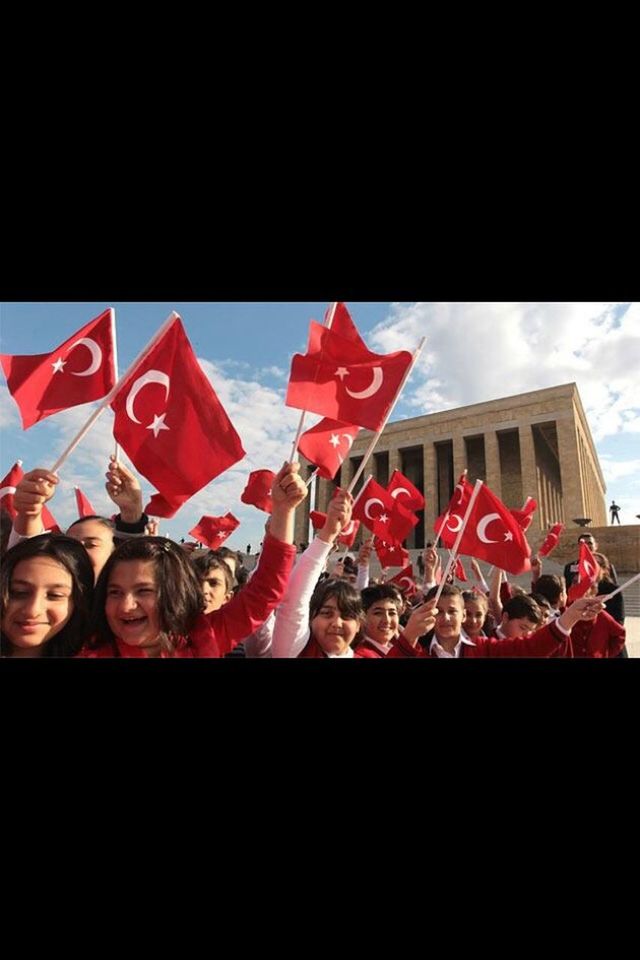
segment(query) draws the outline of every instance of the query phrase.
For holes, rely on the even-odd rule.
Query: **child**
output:
[[[603,608],[594,620],[578,622],[572,631],[562,651],[557,655],[569,658],[614,658],[619,656],[625,645],[626,633],[624,626],[620,624]],[[587,592],[586,596],[598,598],[598,585],[596,584]],[[576,600],[568,609],[575,605]]]
[[[94,579],[92,568],[84,549],[73,539],[57,534],[48,534],[27,539],[10,549],[3,558],[0,589],[2,638],[0,643],[2,656],[23,657],[70,657],[76,654],[89,635],[90,610]]]
[[[350,522],[353,499],[346,491],[338,489],[327,509],[327,517],[324,526],[301,557],[290,578],[286,595],[277,612],[273,634],[272,651],[273,658],[337,658],[376,657],[372,651],[356,646],[362,639],[363,610],[360,595],[348,581],[331,579],[317,584],[323,567],[340,532]]]
[[[488,634],[484,631],[484,628],[488,613],[488,600],[486,595],[475,590],[465,591],[462,594],[464,602],[466,614],[464,624],[464,630],[465,634],[469,640],[474,641],[479,637],[483,638],[487,638]]]
[[[191,563],[180,546],[162,538],[144,538],[125,541],[107,561],[96,586],[95,611],[96,637],[82,652],[83,657],[221,657],[261,626],[282,598],[296,553],[293,541],[295,507],[305,498],[308,489],[298,474],[300,464],[285,464],[274,480],[272,488],[273,509],[258,568],[245,588],[228,603],[208,614],[202,614],[203,602],[201,586]]]
[[[204,599],[204,613],[207,614],[219,609],[231,600],[234,592],[234,579],[230,568],[225,560],[221,558],[217,551],[209,550],[202,554],[190,558],[197,576],[200,581]]]
[[[394,639],[398,636],[400,629],[400,615],[404,608],[404,601],[399,591],[393,584],[366,587],[361,593],[365,615],[363,648],[371,651],[377,657],[386,657],[392,648]]]

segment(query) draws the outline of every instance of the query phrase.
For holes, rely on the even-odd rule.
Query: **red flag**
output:
[[[463,520],[473,491],[473,486],[468,481],[465,474],[462,474],[454,490],[453,496],[444,514],[438,517],[434,525],[434,531],[437,535],[446,517],[445,522],[440,535],[443,546],[448,549],[452,549],[458,533],[462,527]]]
[[[374,354],[362,345],[341,336],[330,329],[311,320],[307,355],[294,354],[285,405],[321,414],[325,417],[375,430],[381,428],[413,359],[412,354],[406,351],[383,355]]]
[[[368,350],[365,342],[361,337],[353,320],[344,302],[337,302],[331,326],[331,329],[340,336],[356,344],[364,350]],[[325,326],[327,325],[332,308],[330,306],[325,313]]]
[[[360,521],[352,519],[343,530],[338,537],[338,543],[350,548],[355,541],[360,525]],[[314,530],[322,530],[325,524],[328,515],[320,511],[312,510],[309,515]]]
[[[577,581],[573,583],[568,592],[567,598],[569,604],[586,594],[590,587],[597,583],[599,575],[600,569],[599,565],[588,546],[584,541],[580,541],[579,547],[578,574]]]
[[[6,375],[8,390],[18,405],[25,430],[41,420],[68,408],[100,399],[107,395],[115,383],[114,353],[110,310],[106,310],[98,317],[92,320],[52,352],[39,355],[0,355],[0,361]]]
[[[0,506],[9,514],[12,519],[16,517],[16,511],[14,505],[14,496],[16,488],[18,484],[24,476],[24,472],[21,467],[22,461],[18,460],[12,467],[5,477],[0,482]]]
[[[389,544],[382,540],[376,537],[374,540],[374,547],[382,568],[397,567],[404,567],[409,563],[410,559],[408,551],[402,547],[393,544]]]
[[[387,488],[388,492],[404,507],[410,510],[422,510],[425,506],[425,498],[415,486],[398,470],[394,470]]]
[[[320,476],[326,479],[333,479],[337,473],[351,449],[352,444],[360,429],[360,427],[325,418],[301,435],[298,447],[301,453],[312,463],[316,465]]]
[[[406,598],[410,599],[417,594],[418,590],[414,577],[413,565],[409,565],[401,570],[398,574],[389,580],[388,583],[392,583],[398,587]]]
[[[375,480],[371,478],[362,490],[354,507],[352,515],[354,519],[358,519],[380,539],[392,544],[399,545],[405,540],[411,530],[418,522],[418,518],[403,507]]]
[[[97,512],[91,503],[78,486],[75,486],[75,493],[78,512],[78,516],[81,518],[89,516],[96,516]]]
[[[538,556],[542,558],[549,555],[555,548],[558,544],[560,535],[561,535],[565,527],[565,523],[555,523],[547,534],[545,539],[538,551]]]
[[[529,496],[521,510],[517,510],[513,509],[510,511],[524,532],[527,531],[533,519],[533,514],[537,508],[538,505],[536,500],[530,497]]]
[[[456,578],[463,582],[469,582],[464,568],[462,562],[462,561],[459,557],[456,559],[455,570],[455,574]]]
[[[267,470],[258,470],[250,473],[247,484],[241,496],[241,502],[250,505],[254,505],[259,509],[270,514],[272,511],[273,505],[271,493],[272,486],[276,475],[273,471]]]
[[[210,549],[215,550],[222,546],[231,534],[239,527],[240,523],[231,513],[219,517],[209,516],[203,516],[195,527],[188,534],[198,541],[207,545]]]
[[[459,546],[459,553],[486,560],[499,568],[516,575],[531,569],[530,561],[531,551],[523,531],[509,510],[484,483],[480,488]]]
[[[16,488],[25,475],[21,465],[22,461],[18,460],[0,483],[0,505],[8,512],[13,520],[17,512],[14,505],[14,496]],[[45,532],[62,532],[60,527],[51,513],[45,505],[43,504],[41,518]]]
[[[139,472],[159,490],[144,509],[149,515],[170,518],[200,489],[245,456],[241,441],[207,378],[199,366],[180,319],[176,319],[140,364],[111,404],[116,414],[113,434]]]

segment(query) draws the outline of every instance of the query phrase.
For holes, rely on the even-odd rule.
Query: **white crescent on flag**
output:
[[[589,561],[585,560],[584,563],[584,567],[586,571],[587,575],[590,580],[593,580],[595,575],[595,569]]]
[[[140,424],[141,422],[136,418],[133,407],[136,396],[144,386],[150,383],[158,383],[165,387],[166,395],[167,399],[170,389],[170,380],[167,374],[161,371],[155,370],[149,370],[135,381],[127,398],[126,405],[126,413],[133,422]]]
[[[408,577],[402,577],[397,581],[399,584],[406,583],[409,588],[413,587],[414,585],[412,580]]]
[[[370,506],[376,503],[378,503],[384,511],[384,504],[379,498],[373,498],[366,501],[364,511],[367,518],[372,520],[375,519],[370,512]]]
[[[84,371],[78,372],[71,372],[76,376],[89,376],[95,373],[100,368],[102,361],[102,351],[98,344],[93,340],[89,338],[82,338],[72,344],[67,353],[67,356],[77,345],[83,345],[87,347],[91,354],[91,363]]]
[[[348,446],[348,450],[350,451],[352,447],[354,441],[354,437],[353,437],[349,434],[342,434],[342,436],[346,439]]]
[[[353,533],[355,521],[351,520],[342,530],[340,536],[349,536]]]
[[[391,495],[394,499],[397,498],[400,493],[404,493],[408,496],[406,497],[411,497],[411,495],[409,491],[405,488],[400,487],[391,492]]]
[[[0,488],[0,499],[7,495],[15,494],[16,490],[16,486],[8,486]]]
[[[458,498],[453,506],[457,506],[461,504],[464,496],[464,490],[462,484],[458,483],[455,488],[455,491],[458,491]]]
[[[456,533],[460,531],[463,524],[463,520],[461,516],[457,514],[450,514],[449,520],[454,519],[459,522],[455,526],[451,526],[449,522],[447,522],[446,527],[450,532]]]
[[[499,513],[490,513],[482,518],[477,525],[477,536],[482,542],[489,543],[501,542],[497,540],[492,540],[487,537],[486,532],[488,525],[495,519],[499,520],[500,518]]]
[[[369,398],[379,391],[383,383],[383,373],[381,367],[374,367],[372,371],[373,373],[372,382],[368,388],[360,392],[353,392],[347,388],[345,388],[347,393],[354,399],[365,399]]]

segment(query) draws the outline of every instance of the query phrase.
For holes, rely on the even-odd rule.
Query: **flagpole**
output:
[[[436,550],[440,539],[445,525],[450,516],[450,512],[448,510],[440,526],[434,545],[433,546]],[[461,476],[466,479],[468,472],[468,468],[465,468]]]
[[[119,374],[117,346],[117,337],[115,321],[115,309],[110,306],[110,314],[112,334],[113,352],[113,358],[116,384],[118,382]],[[115,462],[119,459],[119,446],[116,440],[115,444],[114,455]]]
[[[348,491],[351,495],[368,462],[387,424],[408,379],[412,372],[420,356],[427,338],[423,337],[401,382],[381,428],[377,432],[374,436],[353,479],[349,486]]]
[[[296,436],[293,443],[291,454],[289,462],[294,462],[297,451],[299,441],[302,435],[305,420],[307,412],[308,411],[304,410],[301,413],[300,419]],[[337,301],[332,303],[329,315],[326,324],[326,328],[331,329],[337,307]]]
[[[639,572],[611,593],[604,595],[597,596],[596,598],[603,602],[605,602],[609,600],[635,582],[640,578],[640,573]]]
[[[309,488],[311,484],[319,475],[319,468],[317,468],[310,476],[307,482],[307,488]]]
[[[58,459],[51,469],[51,473],[56,473],[60,467],[89,431],[99,417],[117,396],[139,364],[143,361],[157,343],[179,316],[176,312],[172,311],[169,317],[129,367],[124,375],[114,386],[109,394],[103,399],[98,407]]]
[[[437,606],[448,576],[457,556],[459,546],[461,541],[473,507],[483,484],[482,480],[478,478],[470,498],[460,531],[459,531],[448,561],[442,576],[441,582],[434,599]]]

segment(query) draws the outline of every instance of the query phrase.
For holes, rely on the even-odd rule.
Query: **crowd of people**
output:
[[[339,488],[328,506],[325,524],[300,554],[293,543],[295,511],[308,494],[297,463],[286,463],[275,477],[271,491],[273,505],[256,567],[249,574],[240,555],[227,548],[196,550],[157,535],[143,511],[140,485],[134,474],[112,456],[107,471],[107,492],[120,511],[113,520],[97,516],[77,519],[64,534],[44,532],[41,510],[54,495],[58,477],[44,469],[27,472],[15,490],[13,524],[3,523],[3,557],[1,579],[1,655],[5,657],[183,657],[312,658],[609,657],[624,656],[625,632],[622,593],[604,603],[600,597],[611,592],[618,576],[604,554],[594,552],[600,566],[598,583],[571,604],[566,597],[578,564],[568,564],[563,577],[543,573],[542,560],[534,559],[530,592],[507,582],[498,569],[487,585],[475,563],[478,585],[463,592],[450,578],[442,584],[442,559],[432,545],[420,555],[418,589],[409,601],[396,585],[370,575],[372,540],[365,541],[357,557],[336,555],[339,534],[351,521],[353,497]],[[581,534],[595,552],[598,544],[590,534]]]

